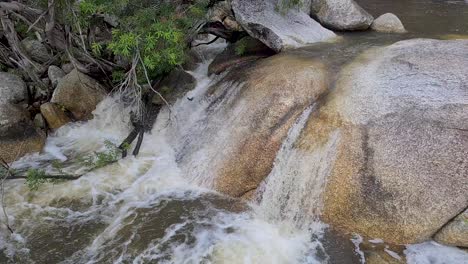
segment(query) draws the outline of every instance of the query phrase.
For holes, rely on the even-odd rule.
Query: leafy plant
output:
[[[27,171],[26,178],[26,183],[29,189],[34,191],[38,189],[40,185],[49,181],[46,177],[47,176],[45,171],[44,170],[34,169],[30,169]]]
[[[93,169],[101,168],[113,163],[119,159],[122,154],[122,151],[116,145],[111,142],[107,140],[104,143],[106,150],[104,151],[98,152],[94,152],[93,154],[83,157],[85,158],[80,159],[80,162],[84,165]]]

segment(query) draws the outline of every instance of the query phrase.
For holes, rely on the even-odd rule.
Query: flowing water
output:
[[[339,135],[332,135],[318,153],[303,153],[293,146],[309,116],[316,108],[315,104],[308,107],[295,122],[277,155],[273,169],[257,191],[257,200],[249,204],[212,191],[213,172],[209,165],[219,158],[221,152],[229,147],[229,139],[234,128],[228,125],[235,114],[226,112],[225,106],[242,90],[242,85],[227,82],[217,86],[223,96],[215,100],[207,95],[211,86],[221,80],[223,76],[207,76],[207,68],[214,54],[223,48],[225,44],[217,44],[203,51],[207,58],[192,74],[197,80],[197,87],[186,96],[194,100],[182,98],[170,110],[162,109],[151,133],[146,136],[139,156],[126,158],[116,163],[86,174],[76,181],[42,185],[37,191],[30,191],[22,180],[8,181],[5,185],[4,201],[8,218],[0,214],[1,223],[8,222],[15,232],[11,235],[4,225],[0,225],[0,263],[362,263],[361,238],[356,235],[352,240],[334,233],[319,218],[321,207],[321,194]],[[462,1],[399,0],[386,1],[359,0],[374,16],[383,10],[397,13],[411,33],[401,35],[366,33],[345,33],[340,42],[315,45],[290,52],[302,57],[320,58],[327,62],[330,69],[336,71],[362,51],[371,47],[389,44],[401,39],[427,36],[446,38],[468,34],[468,4]],[[97,107],[92,121],[67,125],[48,138],[44,153],[27,156],[14,164],[17,169],[33,167],[54,171],[51,161],[58,160],[64,165],[61,171],[79,174],[86,172],[86,166],[75,161],[80,157],[105,149],[105,140],[117,144],[128,134],[130,110],[116,104],[116,98],[108,97]],[[385,247],[385,252],[394,257],[406,256],[409,263],[468,263],[468,255],[464,251],[428,242],[417,245],[411,245],[398,254]]]

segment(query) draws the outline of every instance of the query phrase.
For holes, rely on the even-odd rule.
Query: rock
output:
[[[46,120],[49,127],[50,128],[54,130],[59,128],[68,123],[71,121],[69,117],[66,114],[60,107],[53,103],[46,103],[41,105],[40,109],[41,113]]]
[[[402,23],[397,16],[391,13],[387,13],[380,16],[372,22],[371,29],[375,31],[386,33],[405,33],[406,31]]]
[[[208,72],[210,74],[219,74],[224,71],[231,67],[243,65],[250,62],[258,60],[260,58],[268,57],[273,55],[276,53],[264,44],[258,40],[251,37],[245,37],[237,42],[228,46],[223,52],[216,56],[212,63],[209,65]]]
[[[46,122],[43,116],[41,116],[43,115],[39,113],[37,114],[36,114],[33,121],[35,126],[36,127],[42,129],[46,129],[47,125],[46,127]]]
[[[29,117],[28,112],[24,110],[20,107],[9,103],[2,103],[0,106],[0,157],[4,160],[9,163],[14,161],[26,154],[41,151],[45,143],[46,136],[39,129],[35,128]]]
[[[24,101],[28,98],[27,86],[21,78],[16,75],[10,73],[0,72],[0,104],[7,103],[16,103]]]
[[[321,24],[330,29],[343,31],[350,30],[365,30],[369,28],[373,21],[373,17],[356,3],[354,0],[312,0],[311,5],[311,11],[312,17],[316,18]]]
[[[242,27],[239,24],[234,17],[230,3],[227,1],[220,1],[216,3],[215,3],[213,7],[211,8],[210,9],[207,15],[209,21],[212,22],[219,22],[223,24],[226,28],[227,29],[233,31],[243,31]]]
[[[67,64],[63,64],[61,68],[65,73],[66,74],[68,74],[75,69],[74,65],[71,63],[65,63]]]
[[[176,68],[169,73],[161,82],[161,83],[157,85],[156,90],[160,92],[169,103],[174,103],[177,99],[182,97],[189,91],[194,89],[196,85],[196,79],[190,74],[183,70]],[[163,105],[164,102],[159,95],[154,95],[152,101],[155,105]]]
[[[60,68],[54,65],[51,65],[48,69],[48,76],[51,82],[53,88],[55,88],[60,80],[67,74]]]
[[[296,9],[290,9],[284,14],[279,13],[276,9],[276,1],[272,0],[233,0],[231,3],[236,19],[250,36],[258,39],[275,51],[278,52],[288,48],[294,48],[322,41],[328,40],[336,36],[332,31],[324,28],[305,13]]]
[[[262,60],[246,66],[233,69],[221,80],[210,87],[205,98],[195,95],[193,104],[208,104],[206,115],[202,120],[198,120],[189,115],[187,119],[178,116],[178,123],[184,125],[196,122],[195,129],[186,132],[196,141],[184,142],[177,154],[179,164],[188,177],[195,179],[204,178],[214,179],[213,182],[203,183],[225,194],[235,197],[240,197],[254,189],[269,173],[276,155],[288,131],[302,111],[326,91],[327,72],[324,66],[320,63],[293,55],[279,54]],[[194,170],[193,163],[199,164],[200,157],[207,161]],[[187,138],[183,134],[175,138]],[[184,129],[177,129],[181,134]]]
[[[370,237],[377,237],[393,244],[412,244],[431,239],[434,234],[468,205],[468,124],[468,76],[465,72],[468,68],[468,40],[450,41],[416,39],[398,42],[388,47],[372,50],[365,53],[341,71],[335,88],[328,96],[326,102],[318,114],[310,119],[301,137],[296,144],[304,151],[318,155],[329,155],[328,159],[315,165],[328,177],[324,197],[323,219],[336,228]]]
[[[468,209],[467,209],[453,220],[443,227],[435,236],[435,241],[444,244],[448,245],[453,246],[468,248]]]
[[[51,101],[52,103],[56,103],[68,110],[72,113],[75,119],[80,120],[86,120],[92,117],[92,111],[94,111],[98,103],[106,96],[106,92],[103,86],[100,85],[97,81],[86,75],[75,70],[74,70],[60,80],[53,94]]]
[[[38,40],[29,38],[25,38],[21,43],[26,52],[28,53],[33,60],[42,63],[44,63],[50,60],[52,56],[51,55],[44,44],[43,44]]]

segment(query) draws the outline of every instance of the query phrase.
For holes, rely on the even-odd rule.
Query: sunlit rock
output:
[[[376,19],[374,21],[371,26],[371,29],[375,31],[386,33],[404,33],[407,31],[406,30],[399,18],[395,15],[391,13],[387,13],[380,16]]]
[[[351,0],[312,0],[311,7],[311,15],[315,18],[323,25],[331,29],[338,30],[365,30],[370,27],[373,21],[373,17],[356,3],[355,1]]]
[[[69,117],[66,114],[60,107],[53,103],[46,103],[40,106],[40,110],[42,115],[46,120],[49,127],[49,128],[53,129],[57,129],[61,127],[71,121]]]
[[[323,219],[331,225],[344,230],[382,239],[389,243],[400,244],[413,243],[430,239],[440,228],[467,206],[468,166],[468,79],[468,40],[446,41],[417,39],[399,42],[388,47],[368,51],[342,70],[334,90],[328,97],[318,116],[311,117],[297,145],[301,148],[310,151],[318,150],[335,135],[339,137],[335,157],[315,166],[327,167],[329,173],[324,202]]]
[[[251,36],[258,39],[272,49],[278,52],[288,48],[294,48],[317,42],[328,40],[336,36],[333,32],[324,28],[307,14],[300,10],[293,8],[284,11],[278,10],[277,1],[271,0],[232,0],[232,6],[236,19],[247,32]]]

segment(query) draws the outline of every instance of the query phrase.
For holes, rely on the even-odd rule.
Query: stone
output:
[[[66,63],[64,64],[63,64],[61,68],[65,73],[66,74],[68,74],[75,69],[74,65],[71,63]]]
[[[180,69],[176,68],[169,73],[156,87],[156,90],[160,92],[167,101],[167,102],[172,104],[178,99],[182,97],[189,91],[194,89],[196,85],[196,79],[192,75],[185,71]],[[165,103],[159,95],[155,94],[152,99],[152,103],[158,105],[162,105]]]
[[[287,11],[283,14],[277,11],[276,1],[272,0],[233,0],[231,3],[236,19],[248,34],[253,37],[258,39],[273,50],[277,52],[290,48],[295,48],[318,42],[330,40],[336,36],[332,31],[324,28],[307,14],[300,10],[294,8]]]
[[[219,74],[231,67],[236,66],[241,66],[259,59],[271,56],[276,53],[260,41],[254,38],[250,37],[245,37],[237,42],[228,46],[223,52],[217,55],[213,61],[209,66],[208,71],[209,74]]]
[[[387,13],[380,16],[372,22],[371,29],[378,32],[389,33],[404,33],[407,31],[406,30],[399,18],[395,15],[391,13]]]
[[[279,54],[230,71],[216,83],[209,87],[205,97],[194,93],[192,104],[207,104],[206,115],[200,120],[186,114],[178,116],[177,123],[195,128],[187,132],[194,141],[180,142],[183,146],[176,146],[178,161],[184,174],[193,179],[208,178],[214,181],[200,183],[225,194],[236,197],[248,196],[269,173],[277,153],[290,128],[304,109],[326,92],[327,88],[327,70],[323,64],[295,55]],[[205,160],[195,171],[192,164],[200,164],[200,158]],[[177,134],[176,138],[189,138],[186,136]],[[177,129],[178,133],[183,133],[185,129]]]
[[[52,56],[47,49],[45,45],[40,42],[39,40],[29,38],[25,38],[21,43],[26,52],[30,55],[31,59],[38,62],[43,63],[48,62],[52,57]]]
[[[57,105],[53,103],[46,103],[41,105],[40,110],[42,115],[45,119],[46,120],[49,127],[53,130],[55,130],[72,121],[70,119],[63,110]]]
[[[0,106],[0,157],[8,163],[12,162],[29,153],[40,152],[45,144],[46,136],[43,132],[36,128],[31,120],[27,111],[16,105],[6,103],[2,103]]]
[[[16,103],[27,100],[28,96],[27,87],[24,81],[18,76],[10,73],[0,72],[0,104],[7,103]]]
[[[468,68],[468,40],[447,41],[423,39],[400,41],[388,47],[371,50],[363,54],[340,72],[335,89],[325,98],[319,114],[310,118],[296,145],[304,151],[325,156],[323,147],[327,145],[327,153],[332,153],[327,160],[314,165],[327,174],[327,182],[324,194],[323,220],[335,228],[369,237],[380,238],[391,244],[414,244],[431,239],[434,234],[468,205],[468,124],[468,76],[465,72]]]
[[[227,1],[220,1],[216,3],[215,3],[212,8],[208,11],[207,17],[210,22],[218,22],[222,24],[226,27],[226,29],[233,31],[243,31],[242,27],[239,24],[234,17],[230,3]]]
[[[48,78],[49,78],[53,88],[55,88],[60,80],[61,79],[67,74],[60,68],[54,65],[50,65],[48,69]]]
[[[73,117],[78,120],[87,120],[92,118],[92,113],[95,109],[98,103],[103,100],[106,95],[106,89],[95,80],[88,76],[80,72],[75,69],[60,80],[52,96],[51,102],[62,106],[73,114]]]
[[[434,240],[442,244],[453,246],[468,248],[468,209],[467,209],[446,225],[435,235]]]
[[[46,126],[46,122],[44,118],[41,113],[37,113],[39,114],[36,114],[33,121],[35,126],[36,127],[42,129],[46,129],[47,125]]]
[[[373,21],[373,17],[356,3],[354,0],[311,0],[311,15],[315,18],[324,26],[331,29],[343,31],[354,30],[365,30],[369,28]]]

